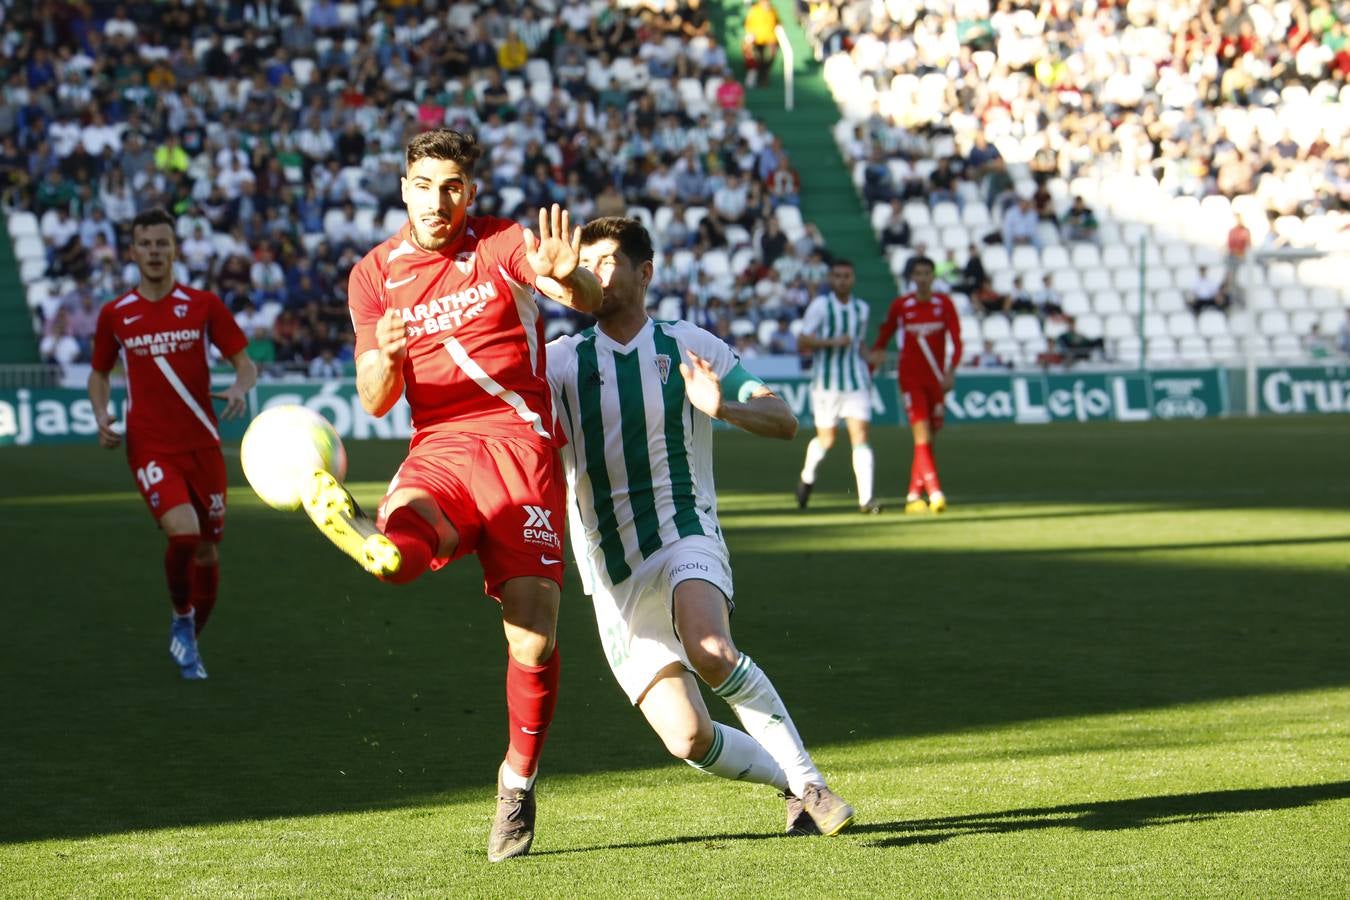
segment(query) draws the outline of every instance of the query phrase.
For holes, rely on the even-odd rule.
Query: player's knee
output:
[[[214,542],[208,541],[199,541],[194,550],[194,561],[199,565],[219,565],[219,556],[218,547]]]
[[[708,753],[713,742],[711,729],[701,729],[697,723],[683,723],[679,725],[669,725],[660,734],[663,743],[669,753],[676,759],[696,762],[703,759]]]
[[[709,635],[685,647],[691,665],[700,678],[707,684],[714,686],[722,684],[736,666],[740,653],[728,637],[721,635]]]

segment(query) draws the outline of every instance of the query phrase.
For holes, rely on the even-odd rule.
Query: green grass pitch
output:
[[[801,515],[790,501],[806,435],[790,445],[719,433],[718,478],[737,582],[736,639],[776,681],[821,769],[858,809],[857,825],[834,839],[782,838],[782,803],[769,789],[714,780],[670,760],[608,675],[587,603],[570,573],[560,626],[564,689],[541,775],[538,837],[531,857],[493,866],[484,857],[495,767],[505,747],[504,640],[472,559],[399,590],[376,583],[326,544],[302,516],[263,509],[234,470],[220,603],[201,646],[211,680],[181,683],[169,659],[161,542],[135,493],[122,456],[88,446],[0,450],[0,537],[3,541],[0,737],[0,896],[1101,896],[1347,896],[1350,875],[1350,417],[1167,424],[951,428],[936,453],[953,508],[944,518],[857,515],[846,448],[838,447],[823,466],[812,510]],[[401,444],[350,444],[356,495],[372,503],[403,453]],[[882,498],[896,504],[908,478],[908,433],[883,429],[874,436]]]

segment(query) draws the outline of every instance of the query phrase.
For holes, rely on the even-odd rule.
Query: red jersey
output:
[[[955,370],[962,356],[962,346],[958,316],[949,296],[938,293],[932,294],[930,302],[922,302],[912,293],[897,297],[891,305],[874,344],[874,349],[884,348],[894,334],[902,330],[902,336],[898,341],[900,352],[898,375],[901,384],[941,381],[945,372]],[[947,341],[950,336],[952,347],[951,359],[947,361]]]
[[[367,254],[350,272],[348,300],[356,337],[356,356],[378,348],[374,328],[386,309],[398,309],[407,327],[408,344],[403,373],[415,431],[461,431],[530,437],[551,443],[552,401],[546,378],[543,321],[534,297],[535,274],[526,261],[521,226],[496,217],[469,217],[462,238],[439,251],[422,250],[412,239],[410,224]]]
[[[215,412],[211,403],[208,340],[227,358],[241,352],[249,342],[220,298],[211,293],[176,284],[161,300],[150,301],[135,290],[101,307],[96,327],[91,361],[93,370],[105,373],[112,369],[120,352],[126,377],[128,409],[126,427],[129,451],[182,452],[218,446],[220,441]]]

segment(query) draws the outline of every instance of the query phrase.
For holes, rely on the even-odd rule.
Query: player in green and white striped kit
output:
[[[852,295],[855,278],[852,262],[836,258],[829,271],[830,293],[819,296],[808,305],[803,315],[803,327],[798,338],[798,348],[813,351],[811,404],[817,434],[809,443],[796,491],[798,506],[803,509],[807,506],[814,484],[818,467],[834,444],[838,420],[844,419],[853,449],[852,458],[860,511],[869,514],[881,513],[881,507],[873,497],[874,457],[868,442],[868,430],[871,417],[872,382],[869,367],[862,353],[870,311],[868,303]]]
[[[634,219],[612,217],[595,220],[582,229],[580,264],[597,275],[605,291],[596,326],[547,345],[547,373],[567,445],[562,454],[569,487],[569,530],[586,592],[592,596],[601,639],[616,679],[674,755],[702,771],[728,778],[774,785],[787,797],[787,832],[836,834],[853,820],[853,808],[831,791],[812,761],[778,693],[763,671],[732,642],[729,620],[733,587],[728,552],[717,520],[712,461],[712,418],[718,418],[754,434],[790,440],[797,424],[788,406],[740,366],[737,355],[715,336],[688,322],[654,322],[645,311],[645,293],[653,273],[651,238]],[[745,731],[712,721],[691,670],[732,707]]]

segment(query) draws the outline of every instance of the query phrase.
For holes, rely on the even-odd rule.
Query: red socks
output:
[[[938,478],[930,444],[915,444],[910,492],[916,492],[915,485],[916,479],[920,481],[930,497],[936,493],[941,492],[941,488]]]
[[[560,667],[560,653],[555,644],[554,652],[542,666],[524,666],[508,654],[506,686],[509,728],[509,746],[505,760],[514,772],[527,778],[535,773],[549,726],[553,717],[557,699]]]
[[[214,607],[217,598],[219,578],[219,563],[203,564],[195,561],[191,567],[191,582],[190,589],[191,605],[195,610],[195,633],[200,635]]]
[[[384,533],[400,552],[402,559],[398,572],[382,580],[398,584],[411,582],[427,570],[440,542],[440,538],[434,526],[412,508],[405,506],[397,509],[389,516],[385,524]]]
[[[192,611],[190,571],[192,567],[193,556],[200,539],[198,535],[171,535],[168,539],[164,560],[165,571],[171,602],[176,613],[182,615]]]

